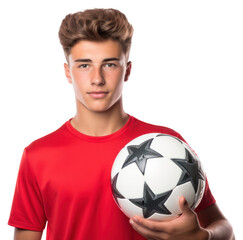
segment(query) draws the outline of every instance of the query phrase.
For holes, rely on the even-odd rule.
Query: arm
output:
[[[160,222],[150,220],[137,217],[130,219],[130,222],[135,230],[142,235],[147,239],[155,240],[161,240],[165,239],[178,240],[184,239],[191,240],[234,240],[233,230],[229,222],[224,217],[219,209],[216,204],[202,211],[197,215],[194,211],[190,209],[183,196],[180,200],[180,206],[183,212],[181,216],[175,219],[170,221]]]
[[[33,231],[17,228],[15,228],[14,235],[14,240],[41,240],[42,234],[42,230],[41,232],[39,231]]]
[[[11,227],[12,226],[16,227],[14,231],[14,240],[41,240],[42,232],[45,227],[46,223],[46,217],[45,213],[43,200],[41,191],[39,191],[39,184],[37,180],[36,169],[31,163],[36,162],[31,160],[32,158],[29,157],[27,148],[25,148],[22,157],[19,169],[15,190],[12,206],[8,223]]]
[[[228,221],[223,215],[219,208],[218,208],[217,204],[214,204],[214,205],[198,213],[198,217],[201,227],[205,228],[209,233],[210,237],[209,239],[211,240],[224,239],[234,240],[235,238],[233,233],[233,229]]]

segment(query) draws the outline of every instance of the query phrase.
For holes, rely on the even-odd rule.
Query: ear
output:
[[[127,64],[126,72],[124,80],[125,82],[128,81],[129,76],[130,76],[132,65],[131,61],[130,60]]]
[[[64,68],[66,77],[69,83],[72,84],[72,80],[69,66],[67,63],[64,63]]]

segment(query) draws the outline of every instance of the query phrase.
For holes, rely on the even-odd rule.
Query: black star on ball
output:
[[[149,187],[145,181],[144,186],[143,198],[135,199],[129,199],[131,202],[140,207],[144,210],[143,211],[144,218],[147,218],[151,216],[155,213],[163,214],[168,215],[172,213],[166,208],[166,207],[164,204],[169,197],[172,191],[170,191],[160,194],[157,195],[153,193],[153,192]]]
[[[199,179],[205,180],[204,179],[203,173],[201,170],[198,164],[198,162],[186,148],[186,155],[185,159],[175,159],[177,158],[170,159],[181,168],[182,172],[182,174],[177,185],[180,185],[189,181],[191,181],[192,184],[195,191],[196,193],[198,188],[198,183]]]
[[[123,168],[129,165],[130,164],[135,162],[137,165],[142,174],[144,175],[146,166],[147,160],[151,158],[163,157],[163,156],[154,150],[150,148],[151,142],[152,144],[153,139],[150,139],[145,141],[139,145],[131,145],[127,147],[129,154],[129,155],[126,159],[122,167]]]
[[[113,195],[118,205],[120,204],[118,202],[117,199],[118,198],[124,199],[124,197],[118,190],[116,186],[117,182],[118,174],[120,173],[117,173],[114,177],[111,182]]]

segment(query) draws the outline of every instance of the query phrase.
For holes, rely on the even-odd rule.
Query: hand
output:
[[[130,223],[134,229],[148,240],[194,240],[209,240],[209,233],[205,229],[201,228],[196,214],[188,205],[184,197],[180,197],[179,204],[182,211],[182,215],[175,219],[168,221],[160,222],[139,217],[136,216],[130,219]]]

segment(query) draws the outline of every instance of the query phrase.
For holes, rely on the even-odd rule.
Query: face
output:
[[[64,65],[65,67],[65,73],[68,80],[73,86],[75,94],[78,109],[82,110],[86,110],[94,112],[104,112],[117,105],[121,104],[122,91],[124,82],[127,81],[131,70],[131,62],[127,63],[126,55],[122,50],[120,43],[115,41],[109,40],[101,42],[98,42],[82,40],[75,45],[71,50],[68,61],[69,63]]]

